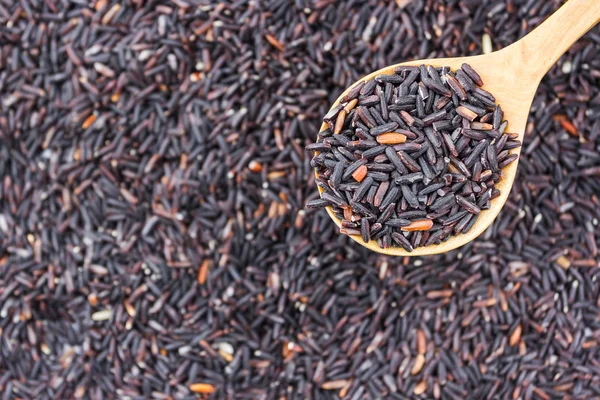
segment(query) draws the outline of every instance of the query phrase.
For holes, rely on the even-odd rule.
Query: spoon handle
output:
[[[537,28],[513,45],[520,54],[524,66],[529,72],[531,77],[539,81],[556,62],[570,47],[575,42],[600,21],[600,0],[569,0]]]

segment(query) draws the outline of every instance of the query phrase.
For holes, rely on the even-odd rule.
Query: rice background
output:
[[[531,0],[483,1],[239,1],[233,2],[159,1],[0,0],[0,390],[2,399],[226,399],[336,398],[587,399],[600,397],[600,299],[598,243],[600,239],[600,29],[596,27],[572,47],[543,80],[531,110],[517,181],[505,208],[491,228],[473,243],[440,257],[392,258],[371,253],[338,233],[325,212],[303,211],[303,203],[318,196],[305,146],[316,138],[321,118],[342,90],[361,76],[386,65],[417,58],[471,55],[504,47],[526,34],[560,6],[560,1]]]

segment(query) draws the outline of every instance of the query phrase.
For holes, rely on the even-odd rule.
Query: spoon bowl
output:
[[[508,123],[506,132],[518,134],[518,140],[523,141],[531,104],[541,79],[564,52],[600,20],[600,0],[570,0],[537,28],[522,39],[503,49],[489,54],[466,57],[429,59],[410,61],[389,66],[376,71],[360,79],[345,90],[330,107],[335,108],[342,99],[353,87],[361,82],[370,80],[381,74],[393,74],[396,67],[407,66],[431,65],[435,67],[448,66],[453,72],[467,62],[481,77],[484,84],[482,88],[492,94],[504,112],[504,118]],[[349,235],[352,239],[371,250],[384,254],[398,256],[418,256],[439,254],[458,248],[473,240],[487,229],[497,216],[505,203],[515,180],[519,158],[502,169],[501,179],[495,186],[500,192],[500,196],[490,201],[490,209],[482,210],[473,226],[467,233],[451,236],[441,244],[417,247],[411,253],[400,247],[380,248],[375,239],[365,243],[359,235]],[[326,207],[328,214],[340,229],[342,222],[334,213],[331,207]],[[511,154],[520,154],[521,147],[511,150]],[[329,127],[324,122],[321,127],[321,131]],[[319,193],[323,194],[323,189],[318,186]]]

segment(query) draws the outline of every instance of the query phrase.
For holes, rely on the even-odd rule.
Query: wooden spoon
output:
[[[570,46],[600,21],[600,0],[570,0],[538,27],[520,40],[501,50],[484,55],[465,57],[418,60],[392,65],[374,72],[357,81],[342,93],[331,107],[335,107],[351,88],[362,81],[372,79],[381,74],[393,74],[396,66],[418,66],[422,64],[438,67],[447,66],[454,70],[460,68],[463,63],[469,63],[484,80],[484,89],[493,94],[504,112],[504,119],[508,121],[507,132],[517,133],[522,142],[531,104],[541,79]],[[360,236],[350,236],[356,241],[371,250],[384,254],[400,256],[417,256],[443,253],[459,247],[475,239],[493,222],[506,201],[516,176],[518,159],[502,170],[503,176],[496,186],[501,192],[500,196],[492,200],[490,208],[482,211],[473,227],[465,234],[453,236],[441,244],[419,247],[410,253],[400,247],[382,249],[374,239],[365,244]],[[331,208],[327,207],[327,212],[336,224],[341,228],[341,220],[335,216]],[[512,152],[520,154],[520,146]],[[327,129],[327,124],[323,123],[321,130]],[[319,193],[324,191],[319,187]]]

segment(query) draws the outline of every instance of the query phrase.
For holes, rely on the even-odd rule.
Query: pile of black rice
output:
[[[318,197],[306,145],[315,142],[322,117],[343,89],[368,72],[409,59],[476,54],[506,46],[530,31],[561,4],[555,0],[415,0],[342,2],[297,0],[214,2],[191,0],[156,1],[0,0],[0,399],[214,399],[455,398],[591,399],[600,396],[600,273],[598,252],[600,207],[600,28],[596,28],[575,44],[543,80],[533,104],[521,155],[517,183],[497,221],[476,241],[448,254],[425,258],[393,258],[376,255],[339,233],[324,210],[303,211],[303,204]]]
[[[519,157],[509,150],[521,145],[517,135],[505,132],[509,121],[503,120],[504,113],[492,94],[479,87],[484,84],[479,74],[468,63],[453,72],[449,67],[418,66],[400,66],[394,68],[393,74],[380,74],[369,80],[355,83],[341,101],[323,117],[329,128],[320,131],[316,142],[305,147],[316,152],[310,163],[317,171],[316,183],[322,190],[321,198],[307,202],[307,208],[331,207],[341,224],[340,233],[361,236],[364,243],[374,239],[381,248],[391,248],[392,242],[410,252],[416,247],[438,244],[454,235],[468,232],[474,225],[481,211],[490,208],[490,201],[501,195],[495,184],[501,179],[502,169]]]

